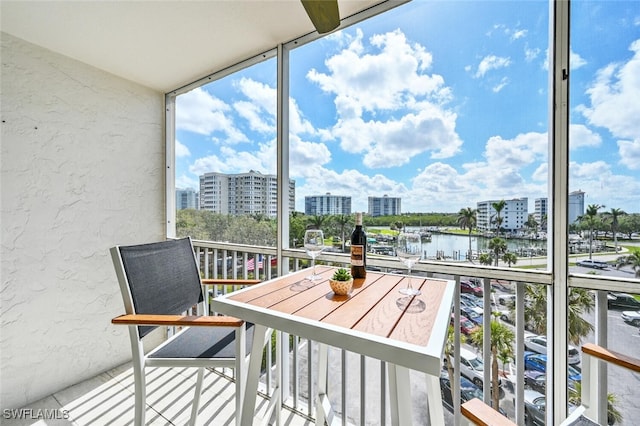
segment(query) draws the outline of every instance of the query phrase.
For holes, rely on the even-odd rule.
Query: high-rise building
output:
[[[545,220],[548,214],[548,198],[544,197],[545,198],[539,198],[535,199],[534,210],[534,217],[536,221],[543,230],[547,229],[546,228]]]
[[[176,189],[176,210],[191,209],[199,209],[199,194],[195,189],[189,188],[187,189]]]
[[[568,223],[571,224],[576,222],[580,217],[584,215],[584,200],[585,192],[580,190],[569,193],[568,206]]]
[[[305,215],[351,215],[351,196],[339,196],[328,193],[324,195],[305,196]]]
[[[502,223],[500,227],[503,232],[515,232],[523,229],[528,217],[528,197],[515,199],[505,200],[505,205],[499,215],[502,219]],[[496,227],[495,221],[497,214],[496,210],[493,208],[493,204],[501,200],[488,200],[477,203],[477,228],[481,231],[496,231]]]
[[[222,214],[240,215],[261,214],[271,217],[277,217],[277,175],[265,175],[252,170],[247,173],[238,174],[208,173],[200,176],[200,208]],[[295,180],[289,180],[289,213],[295,209]]]
[[[386,194],[382,197],[368,197],[368,214],[373,217],[381,216],[394,215],[401,215],[401,198],[397,197],[390,197]]]

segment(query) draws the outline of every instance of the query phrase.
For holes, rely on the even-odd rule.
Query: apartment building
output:
[[[222,214],[241,215],[261,214],[272,218],[277,216],[277,175],[266,175],[252,170],[247,173],[238,174],[208,173],[200,176],[200,208]],[[295,180],[289,180],[289,213],[295,209]]]
[[[351,215],[351,196],[346,196],[332,195],[328,193],[324,195],[319,195],[305,196],[305,215]]]
[[[534,212],[533,214],[536,221],[542,227],[545,218],[548,214],[548,198],[544,197],[535,199],[534,204]]]
[[[191,209],[199,209],[199,194],[194,188],[182,189],[177,188],[176,191],[176,210]]]
[[[382,197],[368,197],[368,214],[373,217],[391,215],[401,215],[401,198],[397,197],[390,197],[386,194]]]
[[[523,229],[528,217],[528,198],[524,197],[510,200],[504,200],[505,205],[499,215],[502,219],[501,232],[515,232]],[[495,220],[497,216],[497,212],[492,205],[502,200],[485,200],[477,203],[477,226],[478,230],[486,232],[496,230]]]
[[[568,223],[570,224],[574,223],[583,215],[585,210],[584,205],[585,192],[578,190],[569,193],[568,206]]]

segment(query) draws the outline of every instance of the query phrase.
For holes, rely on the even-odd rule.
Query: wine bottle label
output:
[[[356,266],[364,266],[364,246],[362,245],[352,245],[351,248],[351,265]]]

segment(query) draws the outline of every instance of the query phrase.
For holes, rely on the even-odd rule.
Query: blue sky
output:
[[[504,1],[476,2],[416,0],[389,12],[291,51],[290,136],[290,174],[296,181],[296,210],[304,211],[304,195],[331,194],[352,196],[352,210],[367,211],[367,196],[401,196],[403,212],[455,212],[483,200],[529,197],[531,213],[534,199],[547,196],[548,112],[548,3],[540,1]],[[640,213],[640,1],[573,1],[572,6],[571,71],[570,188],[586,191],[586,202]],[[243,173],[251,170],[276,174],[276,61],[271,60],[178,97],[176,125],[176,186],[198,188],[198,176],[206,172]]]

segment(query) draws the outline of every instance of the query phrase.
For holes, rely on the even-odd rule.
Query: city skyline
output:
[[[526,195],[531,200],[548,196],[548,2],[412,2],[290,52],[290,178],[296,180],[296,211],[304,211],[304,196],[329,192],[353,196],[353,211],[367,211],[367,195],[402,197],[404,212],[454,212],[476,205],[468,200],[511,199]],[[615,2],[583,13],[581,2],[572,4],[572,31],[569,174],[571,191],[585,190],[585,205],[598,204],[632,213],[640,211],[640,125],[634,117],[640,116],[640,81],[633,76],[640,75],[640,8],[638,2]],[[197,176],[206,172],[240,173],[250,168],[266,174],[276,173],[276,61],[271,59],[178,97],[176,121],[176,187],[196,186]]]

